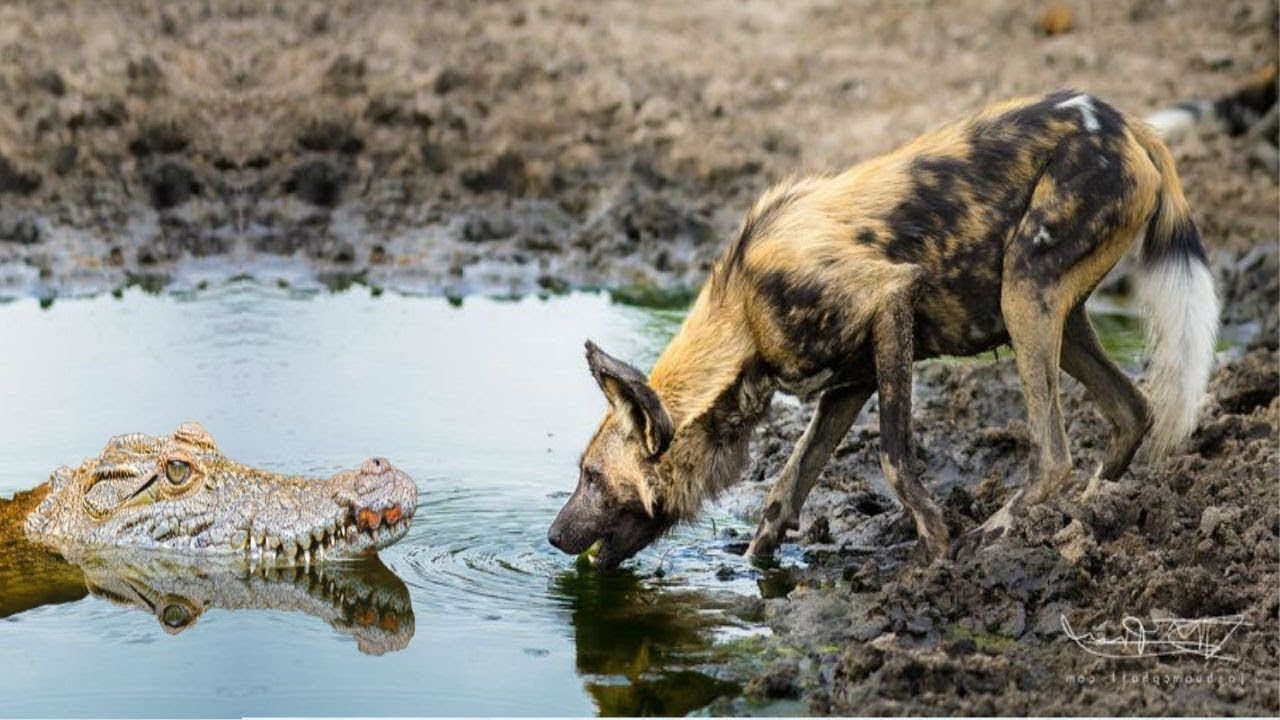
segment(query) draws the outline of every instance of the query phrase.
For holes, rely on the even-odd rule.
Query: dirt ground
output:
[[[754,196],[787,174],[840,169],[992,100],[1064,87],[1090,91],[1140,115],[1184,99],[1221,97],[1277,54],[1277,8],[1267,0],[1071,2],[1047,24],[1042,2],[571,2],[227,2],[6,3],[0,19],[0,297],[85,295],[132,284],[182,286],[190,268],[264,274],[263,256],[289,256],[315,273],[407,292],[516,294],[601,286],[642,302],[679,299],[700,282]],[[977,558],[924,570],[900,566],[913,535],[879,478],[875,406],[863,415],[807,507],[800,533],[811,564],[797,591],[767,603],[777,661],[719,710],[748,712],[773,698],[799,698],[812,713],[1219,713],[1275,714],[1280,707],[1277,329],[1280,271],[1276,176],[1254,153],[1259,137],[1231,137],[1207,124],[1169,141],[1223,294],[1225,335],[1243,344],[1223,355],[1203,422],[1187,454],[1154,464],[1140,456],[1124,479],[1090,502],[1039,508],[1021,531]],[[934,364],[918,369],[916,422],[926,471],[957,532],[978,523],[1023,476],[1026,442],[1015,373],[1008,360]],[[1065,637],[1060,616],[1077,628],[1114,630],[1124,616],[1193,618],[1239,613],[1250,623],[1228,645],[1239,661],[1109,661],[1090,656]],[[805,423],[805,409],[780,402],[756,442],[757,467],[728,501],[750,515]],[[1105,428],[1079,387],[1067,380],[1068,417],[1078,473],[1097,465]],[[1149,677],[1220,671],[1211,681],[1175,683]]]

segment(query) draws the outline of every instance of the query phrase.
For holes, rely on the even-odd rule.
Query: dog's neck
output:
[[[748,442],[753,429],[767,411],[774,387],[759,358],[752,334],[741,307],[716,301],[709,290],[703,290],[681,329],[655,364],[649,383],[660,396],[676,430],[672,444],[660,463],[658,495],[667,511],[685,520],[693,517],[702,503],[739,480],[746,465]]]

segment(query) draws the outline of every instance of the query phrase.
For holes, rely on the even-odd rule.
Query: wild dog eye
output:
[[[191,473],[191,469],[189,463],[179,460],[168,460],[165,466],[165,474],[170,483],[174,485],[181,485],[187,481]]]
[[[585,468],[583,471],[584,482],[588,485],[597,485],[602,479],[601,473],[597,470],[592,468]]]

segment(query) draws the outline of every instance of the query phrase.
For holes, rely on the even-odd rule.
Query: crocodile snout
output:
[[[408,531],[417,504],[417,487],[409,476],[396,468],[386,458],[374,457],[363,462],[358,470],[339,474],[331,480],[334,499],[348,508],[347,522],[349,529],[346,534],[352,553],[370,549],[375,550],[391,544],[403,537]]]

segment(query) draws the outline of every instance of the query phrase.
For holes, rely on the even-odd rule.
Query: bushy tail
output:
[[[1219,305],[1203,245],[1190,213],[1169,151],[1149,128],[1137,127],[1134,134],[1152,159],[1162,177],[1157,209],[1146,230],[1135,277],[1136,297],[1148,320],[1148,351],[1150,358],[1146,388],[1155,417],[1149,447],[1154,457],[1174,452],[1195,429],[1198,409],[1207,386],[1212,364],[1219,320]]]

